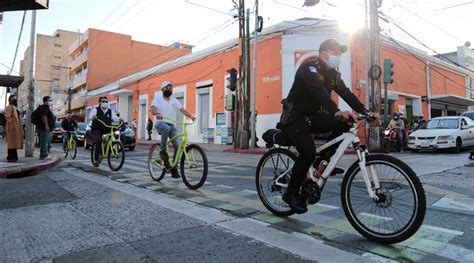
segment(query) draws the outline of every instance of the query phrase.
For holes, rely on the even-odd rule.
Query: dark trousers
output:
[[[17,161],[18,159],[17,149],[8,149],[7,156],[7,161]]]
[[[152,130],[148,130],[148,140],[151,140]]]
[[[331,132],[330,141],[350,129],[349,125],[342,121],[337,119],[332,115],[325,113],[317,113],[307,118],[311,122],[311,127],[305,118],[297,118],[289,125],[283,129],[286,134],[292,141],[292,142],[299,154],[292,169],[292,174],[288,190],[291,191],[298,191],[306,176],[308,170],[310,166],[316,158],[316,148],[310,133],[324,133]],[[321,153],[322,158],[328,161],[335,152],[339,144],[336,144]]]
[[[94,141],[95,146],[96,144],[95,151],[95,157],[97,160],[100,154],[101,154],[102,148],[102,135],[107,133],[101,130],[94,130],[93,133]]]

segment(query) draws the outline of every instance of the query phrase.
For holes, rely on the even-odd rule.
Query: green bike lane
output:
[[[341,207],[339,189],[342,177],[333,177],[323,193],[320,202],[309,207],[309,211],[305,214],[286,217],[275,216],[265,209],[260,200],[255,189],[255,169],[259,156],[252,157],[232,158],[225,160],[217,158],[210,158],[210,160],[220,160],[220,162],[210,162],[208,180],[202,188],[194,191],[187,189],[181,180],[172,179],[168,174],[161,182],[154,182],[148,175],[146,164],[146,158],[141,153],[137,153],[132,157],[128,158],[122,170],[117,173],[112,173],[104,163],[98,168],[92,168],[87,160],[80,160],[69,162],[70,166],[110,178],[115,181],[178,197],[198,204],[222,210],[239,217],[250,217],[266,223],[272,228],[289,233],[294,232],[306,234],[324,242],[329,245],[361,255],[374,254],[390,259],[404,261],[416,261],[429,262],[433,261],[454,262],[465,262],[474,261],[474,244],[468,240],[474,240],[473,229],[470,224],[471,219],[474,213],[468,209],[460,210],[438,205],[443,199],[452,196],[470,199],[474,197],[459,194],[459,189],[443,186],[439,179],[444,177],[445,173],[421,176],[421,180],[424,184],[427,196],[427,212],[423,226],[413,237],[401,243],[390,245],[382,245],[369,241],[357,233],[346,219]],[[471,181],[459,185],[467,188]],[[460,176],[464,176],[460,171]]]

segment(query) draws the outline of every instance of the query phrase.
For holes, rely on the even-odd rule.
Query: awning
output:
[[[9,87],[16,88],[20,86],[24,79],[24,77],[22,76],[3,75],[0,75],[0,86],[5,87]]]
[[[433,101],[435,101],[443,103],[452,104],[462,106],[474,106],[474,100],[466,97],[463,97],[451,94],[440,94],[438,95],[433,95],[429,98]]]
[[[133,94],[133,91],[128,89],[120,89],[118,90],[117,90],[110,92],[110,95],[116,96],[120,96],[125,95],[129,96]]]
[[[14,11],[27,10],[48,9],[49,4],[49,0],[3,0],[1,1],[0,2],[0,12],[5,11]]]

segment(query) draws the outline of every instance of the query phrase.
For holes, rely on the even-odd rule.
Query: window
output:
[[[56,37],[60,37],[60,34],[58,33],[54,36]]]
[[[55,47],[62,47],[62,45],[60,44],[54,44]]]
[[[54,56],[54,59],[61,59],[61,57],[59,56]]]

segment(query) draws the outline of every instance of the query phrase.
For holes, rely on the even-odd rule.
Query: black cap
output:
[[[344,54],[347,50],[347,46],[343,45],[340,45],[336,40],[332,39],[328,39],[321,43],[319,50],[320,54],[323,51],[340,51]]]

